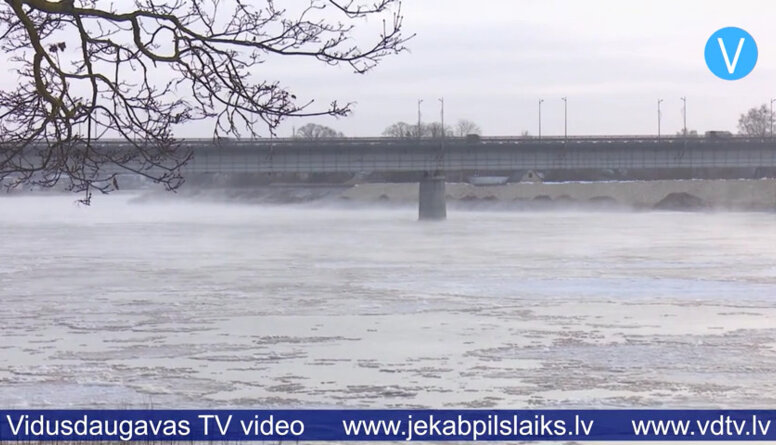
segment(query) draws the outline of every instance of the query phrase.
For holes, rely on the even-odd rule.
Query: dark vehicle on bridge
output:
[[[481,141],[481,136],[477,134],[468,134],[464,137],[467,142],[474,143],[480,143]]]
[[[711,139],[728,139],[733,137],[733,134],[729,131],[708,131],[705,133],[705,137]]]

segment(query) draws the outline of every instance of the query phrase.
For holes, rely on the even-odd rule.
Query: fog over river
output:
[[[5,408],[104,407],[396,408],[665,407],[776,407],[776,213],[571,212],[450,212],[448,222],[418,223],[415,208],[225,205],[179,201],[135,203],[131,194],[96,198],[91,207],[77,207],[74,195],[0,197],[0,406]]]

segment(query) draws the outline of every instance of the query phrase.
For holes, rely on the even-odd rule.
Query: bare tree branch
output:
[[[265,131],[272,135],[283,118],[297,116],[344,116],[350,112],[350,104],[334,102],[326,109],[312,109],[313,100],[301,101],[281,82],[254,78],[257,67],[281,56],[311,58],[330,65],[347,65],[356,73],[367,73],[385,57],[403,51],[407,38],[402,35],[401,0],[300,0],[282,10],[271,0],[138,0],[110,5],[94,0],[3,0],[0,4],[0,46],[20,78],[13,91],[0,91],[0,180],[8,184],[34,184],[50,188],[64,179],[71,190],[84,192],[87,203],[93,191],[109,192],[117,187],[116,175],[125,172],[141,174],[174,190],[182,183],[181,168],[190,157],[173,135],[174,128],[196,121],[212,120],[214,138],[228,135],[258,137]],[[371,16],[382,18],[382,26],[371,42],[354,38]],[[107,136],[125,141],[108,149],[99,145],[97,139]]]

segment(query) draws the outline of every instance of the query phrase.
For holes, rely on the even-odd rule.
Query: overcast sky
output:
[[[657,98],[663,98],[663,133],[674,133],[682,129],[681,96],[688,96],[688,128],[700,130],[735,130],[739,114],[776,96],[776,3],[772,0],[653,0],[647,1],[589,0],[404,0],[405,30],[418,35],[409,43],[412,52],[386,59],[378,69],[364,76],[351,75],[348,70],[315,65],[307,69],[280,69],[283,82],[305,96],[317,98],[323,105],[333,99],[357,101],[353,116],[345,119],[316,119],[351,136],[378,136],[389,123],[402,120],[412,123],[417,120],[417,99],[423,98],[423,121],[439,120],[439,97],[446,98],[446,123],[463,117],[478,122],[487,135],[512,135],[538,131],[538,100],[543,97],[543,134],[563,134],[563,96],[569,96],[569,134],[654,134],[657,130]],[[706,41],[717,29],[728,26],[744,27],[758,42],[760,57],[756,69],[745,79],[731,82],[715,78],[706,67],[703,54]],[[279,134],[286,135],[305,122],[296,120],[285,123]]]
[[[682,129],[682,96],[688,97],[688,127],[703,132],[709,130],[736,130],[739,114],[776,96],[776,0],[476,0],[404,0],[405,34],[417,34],[408,44],[411,51],[385,59],[378,68],[365,75],[355,75],[346,67],[332,67],[310,59],[273,57],[254,72],[260,79],[278,80],[303,99],[315,99],[319,111],[333,100],[355,103],[353,116],[341,119],[287,120],[279,130],[279,136],[290,136],[292,129],[312,121],[330,126],[350,136],[379,136],[388,125],[397,121],[417,122],[417,99],[423,99],[423,122],[439,121],[440,107],[438,98],[445,97],[447,124],[463,118],[477,122],[487,135],[519,135],[524,130],[537,135],[539,99],[543,99],[543,135],[563,134],[563,95],[569,98],[569,135],[623,134],[655,134],[657,130],[657,99],[663,98],[663,132],[668,135]],[[729,26],[743,27],[756,39],[760,54],[758,65],[748,77],[737,81],[718,80],[707,68],[704,59],[705,42],[718,29]],[[196,123],[175,131],[178,137],[212,137],[213,126]],[[9,66],[6,77],[0,78],[0,88],[12,89],[17,77]],[[283,0],[283,6],[293,5],[290,0]],[[381,26],[379,21],[367,26]]]

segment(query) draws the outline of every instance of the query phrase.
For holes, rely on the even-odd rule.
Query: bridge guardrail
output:
[[[731,136],[723,137],[667,137],[628,135],[617,135],[613,136],[585,136],[555,137],[509,136],[482,137],[475,142],[463,137],[450,137],[443,139],[451,148],[455,146],[500,145],[511,145],[572,144],[583,143],[604,145],[613,143],[626,144],[676,144],[686,142],[696,144],[722,144],[726,142],[768,144],[773,144],[776,148],[776,138],[764,137]],[[416,142],[420,145],[427,146],[442,142],[441,138],[425,138],[419,139],[380,137],[378,138],[338,138],[316,139],[288,138],[262,139],[233,139],[193,138],[177,140],[181,145],[194,149],[198,147],[267,148],[297,147],[334,146],[350,146],[384,148],[399,146],[405,148]],[[130,147],[129,143],[121,139],[102,139],[95,142],[107,148],[119,148]]]

